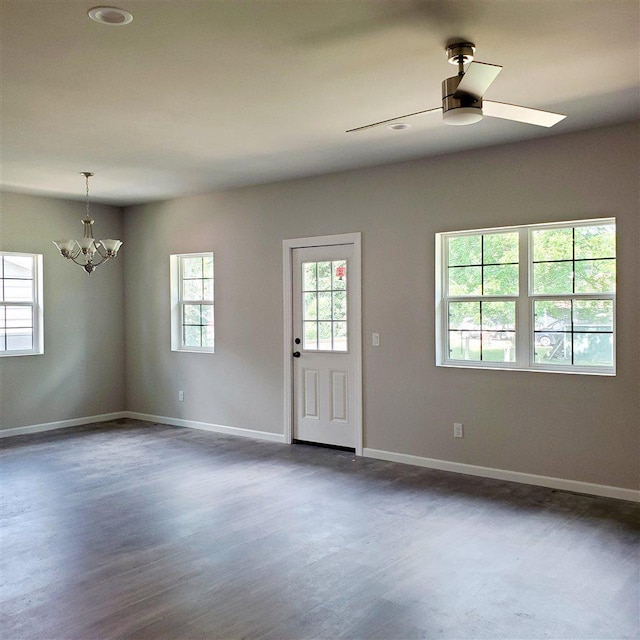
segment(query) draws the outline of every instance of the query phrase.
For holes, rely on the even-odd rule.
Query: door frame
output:
[[[293,317],[292,276],[293,250],[301,248],[342,245],[353,245],[353,263],[349,269],[349,281],[356,284],[353,298],[355,309],[350,310],[350,329],[352,333],[349,338],[350,350],[353,349],[355,365],[353,386],[354,412],[353,421],[356,434],[356,455],[361,456],[363,448],[362,389],[362,311],[361,232],[349,233],[283,240],[283,301],[284,337],[284,441],[290,445],[293,440],[293,431],[294,409],[293,405],[294,381],[292,352],[293,342]]]

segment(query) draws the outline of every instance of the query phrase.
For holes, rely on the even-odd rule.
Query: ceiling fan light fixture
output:
[[[474,124],[482,120],[483,118],[483,113],[482,108],[467,106],[450,109],[443,112],[443,119],[446,124],[458,126]]]

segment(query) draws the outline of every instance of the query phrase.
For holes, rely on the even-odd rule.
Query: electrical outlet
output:
[[[181,402],[185,401],[184,400],[184,392],[183,390],[179,390],[178,393],[178,400]]]
[[[463,424],[459,423],[454,423],[453,428],[454,426],[454,430],[453,434],[455,438],[462,438],[464,437]]]

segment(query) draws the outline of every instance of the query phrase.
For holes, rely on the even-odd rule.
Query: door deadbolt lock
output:
[[[294,342],[296,343],[294,344],[300,344],[301,342],[300,338],[295,338]]]

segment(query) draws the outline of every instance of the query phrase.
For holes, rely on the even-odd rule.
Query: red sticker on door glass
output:
[[[346,272],[346,266],[337,266],[336,269],[336,274],[335,274],[337,278],[341,279],[345,276]]]

